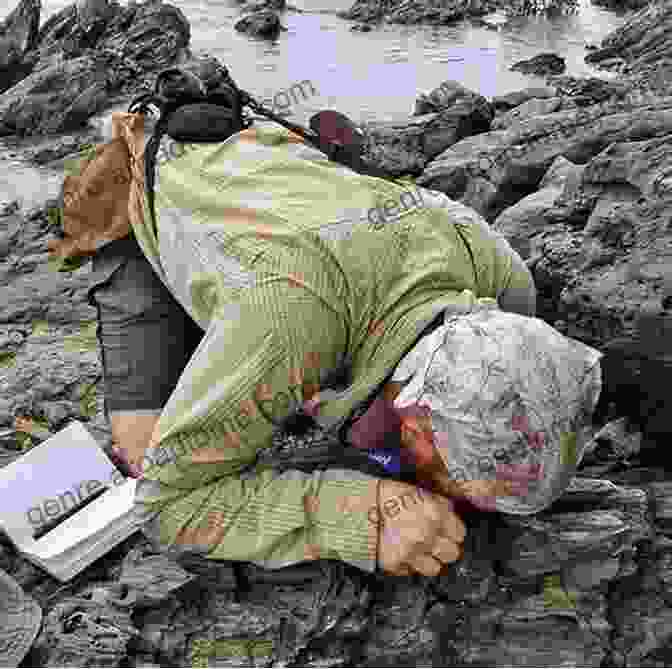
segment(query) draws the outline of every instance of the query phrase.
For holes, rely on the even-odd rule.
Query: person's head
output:
[[[418,478],[428,480],[445,493],[468,499],[479,508],[520,514],[533,513],[549,505],[568,485],[592,433],[591,417],[601,390],[600,352],[564,336],[541,320],[500,311],[496,305],[447,318],[445,324],[419,342],[415,349],[399,364],[394,377],[407,380],[393,401],[400,418],[402,447],[411,452],[417,464]]]

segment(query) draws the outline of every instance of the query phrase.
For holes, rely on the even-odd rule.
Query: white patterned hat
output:
[[[600,360],[602,354],[595,349],[563,335],[540,319],[501,311],[494,300],[479,300],[469,313],[447,314],[443,325],[421,340],[396,368],[393,381],[409,381],[394,402],[396,408],[418,406],[430,417],[434,444],[441,455],[451,480],[488,483],[462,486],[464,496],[478,508],[514,514],[529,514],[542,510],[558,498],[570,483],[593,432],[591,418],[602,388]],[[500,484],[495,495],[494,481],[514,483],[515,493],[502,495]]]

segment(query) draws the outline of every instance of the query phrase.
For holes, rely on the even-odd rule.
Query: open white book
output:
[[[67,581],[118,544],[139,528],[143,522],[134,511],[135,479],[125,478],[117,469],[82,423],[75,421],[10,464],[0,469],[0,527],[13,542],[22,554],[61,581]]]

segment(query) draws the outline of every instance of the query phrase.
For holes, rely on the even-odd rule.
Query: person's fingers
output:
[[[403,564],[398,567],[386,572],[392,575],[404,577],[410,576],[414,573],[408,565]]]
[[[466,528],[460,516],[454,512],[454,506],[450,499],[438,497],[440,506],[441,520],[441,529],[440,534],[451,539],[457,543],[463,543],[466,536]]]
[[[416,572],[426,576],[437,576],[443,567],[443,564],[438,560],[430,555],[424,554],[419,554],[405,562],[409,567]]]
[[[444,564],[454,562],[458,560],[462,557],[463,551],[461,547],[455,542],[445,537],[438,536],[435,542],[431,555]]]

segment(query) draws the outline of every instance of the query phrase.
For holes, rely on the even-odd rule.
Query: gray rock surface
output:
[[[273,11],[265,10],[254,11],[240,19],[234,26],[237,31],[245,33],[251,36],[274,39],[283,28],[280,22],[279,16]]]
[[[54,133],[70,130],[81,126],[89,117],[102,109],[108,100],[107,73],[107,64],[104,59],[87,56],[82,56],[62,63],[49,66],[34,72],[5,93],[0,101],[0,135],[25,135]]]
[[[545,99],[557,96],[558,92],[555,87],[544,86],[542,87],[531,87],[509,93],[499,96],[495,96],[492,100],[492,104],[496,111],[506,111],[519,106],[531,99]]]
[[[488,101],[451,83],[416,101],[416,114],[396,128],[372,124],[366,150],[399,175],[424,171],[421,179],[485,212],[529,262],[540,292],[540,316],[563,331],[605,351],[606,393],[615,400],[615,412],[590,443],[579,476],[553,506],[531,517],[467,512],[466,555],[436,578],[371,576],[341,563],[320,561],[268,572],[251,564],[209,561],[193,554],[177,557],[137,533],[64,585],[24,559],[0,536],[0,565],[42,606],[45,622],[23,666],[205,666],[218,655],[221,666],[581,666],[664,667],[672,663],[672,476],[659,467],[642,466],[669,444],[672,411],[666,391],[671,377],[672,221],[672,101],[657,91],[634,92],[631,84],[560,78],[552,86]],[[76,418],[83,421],[106,450],[110,445],[109,426],[104,419],[100,362],[95,335],[95,311],[84,298],[91,281],[89,264],[70,274],[51,271],[45,247],[51,234],[45,205],[25,212],[15,203],[3,203],[0,216],[0,466],[17,458],[22,441],[9,429],[19,417],[33,418],[32,443],[37,443]],[[82,90],[97,80],[96,59],[85,49],[77,58],[63,57],[64,34],[78,35],[72,8],[59,14],[41,30],[43,94],[31,78],[31,96],[47,94],[72,67]],[[315,428],[300,436],[278,431],[259,461],[279,469],[312,468],[358,456]],[[90,135],[51,136],[30,155],[37,162],[59,160]],[[132,6],[116,11],[101,34],[122,34],[141,10]],[[213,59],[187,62],[213,81],[222,73]],[[142,62],[140,29],[129,43],[130,61]],[[105,15],[107,3],[91,4],[90,31]],[[35,113],[34,127],[51,128],[48,117]],[[624,416],[637,412],[642,425]],[[393,132],[404,138],[395,149]],[[500,111],[490,132],[494,108]]]
[[[108,21],[116,13],[113,5],[111,5],[110,0],[77,0],[76,7],[77,23],[86,34],[100,29],[104,29]]]
[[[149,2],[121,7],[106,0],[81,0],[79,5],[70,5],[50,18],[41,29],[22,58],[20,66],[30,73],[4,92],[0,99],[0,135],[40,135],[58,133],[80,128],[88,118],[113,102],[116,96],[135,93],[148,74],[186,58],[191,29],[182,12],[175,7],[161,2]]]
[[[577,109],[569,109],[540,116],[523,118],[503,129],[468,137],[454,144],[429,163],[417,181],[420,185],[439,190],[477,210],[491,220],[506,207],[535,190],[546,171],[555,159],[562,156],[575,163],[585,163],[613,142],[641,140],[672,133],[672,97],[664,97],[652,102],[636,106],[629,102],[618,99]]]
[[[649,4],[649,0],[593,0],[594,4],[606,7],[613,10],[638,10],[644,8]]]
[[[515,63],[509,69],[513,71],[519,71],[526,74],[532,74],[540,76],[563,73],[566,68],[565,59],[553,53],[541,53],[528,60],[522,60]]]
[[[498,14],[503,11],[508,15],[528,15],[544,12],[548,14],[560,13],[566,11],[575,11],[578,0],[417,0],[405,0],[401,3],[390,0],[356,0],[348,10],[336,12],[338,16],[347,20],[354,20],[366,23],[376,23],[382,21],[395,24],[414,24],[447,25],[466,18],[474,19],[477,24],[491,24],[487,17],[491,13]],[[492,25],[501,25],[501,21],[497,20]]]
[[[565,321],[567,334],[603,349],[607,355],[604,364],[613,379],[614,400],[637,406],[647,440],[660,442],[672,435],[671,409],[666,383],[672,371],[672,319],[668,297],[672,291],[672,180],[670,176],[672,131],[644,141],[615,141],[584,165],[574,166],[563,158],[558,158],[542,181],[542,188],[501,213],[493,223],[530,262],[541,294],[541,313],[549,322]]]
[[[395,122],[372,122],[362,125],[366,135],[364,151],[365,160],[375,164],[391,175],[419,174],[429,161],[462,138],[489,129],[493,114],[491,105],[484,97],[473,92],[453,81],[446,81],[427,95],[421,95],[416,102],[414,114],[407,121]]]
[[[554,506],[532,517],[508,517],[495,514],[469,514],[465,557],[436,579],[372,576],[333,562],[308,563],[270,573],[248,564],[210,562],[196,556],[174,557],[136,534],[63,587],[19,556],[9,545],[0,544],[0,563],[43,607],[46,622],[26,662],[31,666],[187,666],[205,654],[218,652],[230,664],[253,667],[262,655],[273,666],[613,666],[658,666],[667,659],[671,611],[666,597],[672,578],[668,573],[672,542],[665,536],[672,526],[672,484],[662,471],[637,478],[635,463],[643,439],[620,419],[597,434],[587,460],[586,479],[577,479]],[[0,263],[3,279],[0,292],[11,308],[0,335],[0,350],[15,354],[2,368],[0,396],[9,400],[0,408],[1,428],[23,414],[42,420],[52,432],[74,418],[85,420],[104,447],[110,434],[102,416],[102,398],[90,390],[100,386],[98,357],[92,327],[94,312],[85,302],[86,266],[73,275],[49,276],[40,253],[50,232],[42,209],[25,213],[8,205],[0,224],[10,251]],[[544,176],[541,190],[587,190],[587,184],[611,183],[617,176],[596,159],[583,168],[560,158]],[[278,433],[264,461],[286,469],[298,462],[320,464],[322,434],[315,430],[300,438]],[[620,159],[620,180],[644,173],[640,162]],[[653,193],[653,172],[640,176],[641,189]],[[589,471],[609,464],[608,479],[596,479]],[[629,481],[617,482],[618,471],[627,462]],[[528,234],[532,241],[548,231],[531,226]]]
[[[590,52],[585,58],[586,62],[599,66],[605,66],[610,59],[625,74],[631,75],[643,85],[668,90],[672,89],[672,5],[664,0],[654,0],[643,4],[642,8],[621,27],[608,35],[602,42],[599,48]],[[625,66],[621,68],[615,58],[625,62]]]
[[[243,6],[244,11],[250,11],[252,12],[269,10],[272,11],[284,11],[287,7],[286,0],[257,0],[252,2],[248,2]]]
[[[132,61],[142,68],[142,74],[170,65],[178,57],[180,50],[188,45],[190,38],[190,26],[184,14],[175,6],[161,2],[132,3],[122,8],[118,3],[99,0],[81,0],[79,11],[76,5],[70,5],[54,15],[42,26],[33,58],[44,60],[54,56],[66,59],[78,56],[90,50],[99,52],[115,51],[121,59]]]
[[[536,237],[545,231],[555,211],[556,204],[565,190],[565,185],[568,180],[575,184],[585,167],[573,164],[561,155],[552,164],[539,184],[538,190],[524,198],[502,212],[493,223],[493,227],[504,235],[525,260],[529,258],[537,251],[535,244]]]
[[[480,16],[497,8],[494,0],[452,0],[448,2],[442,2],[435,0],[406,0],[400,3],[384,0],[380,2],[376,0],[356,0],[352,7],[346,11],[337,12],[339,17],[349,20],[355,20],[365,23],[377,22],[383,19],[388,23],[405,24],[430,23],[436,25],[449,24],[469,16]]]
[[[24,56],[34,45],[37,38],[41,6],[39,0],[21,0],[17,6],[0,25],[0,93],[6,90],[28,73],[31,68],[23,65]]]
[[[540,116],[567,109],[576,108],[576,103],[569,98],[555,97],[550,98],[533,98],[528,100],[522,104],[513,108],[509,111],[499,114],[493,122],[491,126],[491,130],[500,130],[505,129],[510,126],[515,122]]]

